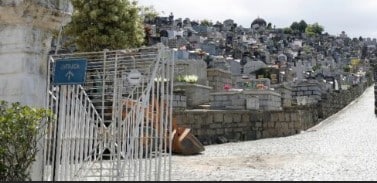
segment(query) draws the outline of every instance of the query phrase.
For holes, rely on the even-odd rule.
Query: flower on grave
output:
[[[196,83],[198,79],[198,76],[194,75],[188,75],[184,76],[184,81],[190,83]]]
[[[229,90],[231,87],[231,85],[227,84],[224,85],[224,90],[229,91]]]

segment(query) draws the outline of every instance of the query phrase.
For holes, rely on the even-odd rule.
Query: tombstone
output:
[[[266,68],[262,68],[256,71],[255,72],[256,78],[258,79],[263,78],[267,78],[271,80],[271,84],[276,84],[280,82],[280,73],[279,69],[270,67]]]
[[[262,68],[268,67],[267,66],[264,62],[257,60],[259,61],[252,61],[249,59],[247,59],[247,63],[244,65],[243,70],[245,74],[250,74]]]
[[[195,83],[203,85],[207,85],[207,68],[206,63],[202,60],[176,60],[175,63],[175,74],[174,72],[175,77],[181,76],[194,75],[198,77],[197,82]]]
[[[213,68],[216,68],[221,69],[225,71],[230,71],[230,66],[228,62],[224,59],[214,59],[213,62]]]
[[[279,54],[277,60],[281,63],[287,62],[287,56],[284,54]]]

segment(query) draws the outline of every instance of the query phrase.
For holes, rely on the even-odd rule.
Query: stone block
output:
[[[285,115],[285,120],[283,120],[287,122],[291,121],[290,116],[290,114],[288,113],[283,114]]]
[[[271,113],[271,119],[270,117],[271,121],[279,121],[279,114],[277,113]]]
[[[302,125],[301,122],[296,121],[294,124],[294,128],[296,129],[300,129],[298,130],[302,129]]]
[[[219,95],[216,95],[215,97],[215,101],[222,101],[223,99],[223,97]]]
[[[236,99],[232,100],[232,105],[235,106],[239,106],[244,107],[246,102],[245,99]]]
[[[267,127],[270,128],[274,128],[275,126],[275,122],[273,121],[268,121],[267,123]]]
[[[244,128],[244,130],[246,126],[247,127],[252,126],[248,123],[237,123],[237,126],[240,127]]]
[[[281,125],[281,130],[286,131],[289,129],[288,124],[290,123],[286,122],[282,122]]]
[[[246,109],[251,110],[259,110],[259,99],[257,98],[247,98],[246,101]]]
[[[222,113],[215,113],[214,116],[214,122],[217,123],[222,123],[224,120],[224,114]]]
[[[289,122],[288,125],[288,129],[294,129],[294,122]]]
[[[260,128],[262,127],[263,122],[255,122],[255,127]]]
[[[244,123],[249,123],[250,121],[250,115],[248,114],[243,113],[242,115],[241,113],[241,122]]]
[[[233,122],[238,123],[242,122],[241,121],[241,117],[243,117],[239,114],[234,114],[232,115],[233,119]]]
[[[233,117],[230,115],[224,115],[224,123],[232,123],[233,121]]]
[[[278,114],[279,118],[280,123],[281,122],[285,121],[285,113],[283,112],[279,112]]]
[[[203,123],[208,124],[215,122],[214,121],[214,117],[213,116],[215,115],[211,114],[207,114],[203,116],[203,120],[204,118]]]
[[[256,131],[249,131],[245,132],[245,136],[244,134],[245,138],[244,140],[256,140]]]
[[[209,124],[209,128],[213,129],[217,129],[222,128],[222,127],[221,123],[211,123],[213,124]]]
[[[261,139],[262,137],[262,133],[263,132],[259,131],[254,132],[256,133],[256,139]]]

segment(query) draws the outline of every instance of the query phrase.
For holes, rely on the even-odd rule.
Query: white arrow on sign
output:
[[[69,71],[65,74],[65,77],[67,77],[69,82],[70,79],[72,79],[70,78],[74,76],[73,72]]]

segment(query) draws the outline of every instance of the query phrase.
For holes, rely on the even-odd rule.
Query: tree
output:
[[[213,65],[212,61],[213,63],[213,58],[209,55],[206,56],[206,58],[205,56],[203,60],[206,62],[207,66],[207,68],[212,68],[212,63]]]
[[[293,32],[292,28],[288,27],[283,29],[284,34],[292,34]]]
[[[37,144],[40,138],[44,128],[40,125],[43,119],[51,119],[52,115],[51,111],[44,109],[37,109],[26,106],[21,106],[20,103],[14,103],[10,105],[4,101],[0,101],[0,181],[23,181],[30,180],[30,176],[28,170],[35,159],[36,154],[38,151]],[[48,120],[43,124],[47,124]]]
[[[272,24],[270,23],[267,24],[267,29],[270,30],[272,29]]]
[[[148,24],[153,24],[155,23],[155,19],[159,16],[159,13],[155,10],[153,6],[140,6],[141,17],[144,23],[145,23],[144,28],[144,41],[143,45],[149,45],[152,37],[152,27]]]
[[[298,31],[299,29],[299,24],[297,22],[293,22],[290,27],[294,32],[295,30]]]
[[[304,33],[308,25],[307,24],[304,20],[301,20],[298,24],[298,30],[302,33]]]
[[[204,19],[200,21],[200,25],[203,26],[212,26],[213,25],[212,21],[205,19]]]
[[[143,20],[143,22],[152,22],[156,19],[155,18],[159,16],[159,14],[155,9],[153,6],[140,6],[141,17]]]
[[[64,32],[66,35],[71,37],[73,42],[77,47],[79,51],[100,51],[104,49],[123,49],[141,46],[144,41],[144,30],[141,17],[139,14],[139,8],[136,1],[131,2],[127,0],[71,0],[75,10],[72,16],[72,21],[67,26]]]
[[[307,25],[307,23],[303,20],[299,21],[301,22],[293,22],[290,27],[294,32],[304,33],[306,29]]]
[[[309,36],[318,35],[322,34],[322,33],[324,30],[324,28],[320,25],[317,23],[313,23],[315,24],[309,25],[307,26],[305,32],[305,33],[309,35]]]

